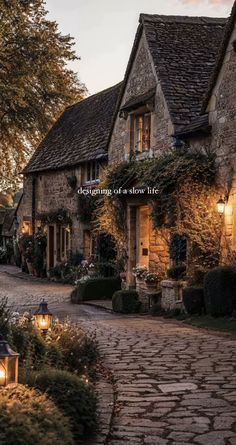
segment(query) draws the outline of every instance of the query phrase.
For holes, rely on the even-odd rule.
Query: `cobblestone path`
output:
[[[236,337],[199,330],[166,320],[144,317],[117,316],[88,306],[73,306],[68,303],[69,287],[27,281],[7,274],[0,269],[0,289],[2,294],[14,296],[20,295],[21,304],[29,304],[31,300],[38,303],[38,297],[44,295],[51,302],[50,307],[61,316],[69,315],[90,332],[96,333],[104,363],[111,369],[114,375],[116,401],[110,434],[106,445],[183,445],[191,444],[214,445],[236,445]]]
[[[227,444],[236,445],[236,357],[235,352],[236,340],[231,337],[213,334],[186,327],[180,324],[158,319],[136,318],[117,318],[112,316],[103,321],[99,320],[94,323],[84,323],[90,331],[96,329],[101,353],[105,362],[114,373],[116,385],[116,407],[108,445],[183,445],[187,444],[220,445]]]

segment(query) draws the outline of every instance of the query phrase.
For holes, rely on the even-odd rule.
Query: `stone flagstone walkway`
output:
[[[96,330],[102,356],[106,364],[114,373],[116,396],[116,404],[108,445],[183,445],[191,444],[214,445],[236,445],[236,357],[235,352],[236,340],[227,336],[211,334],[186,327],[180,324],[161,320],[142,318],[111,318],[103,321],[85,322],[84,326],[91,331]]]
[[[0,266],[0,295],[7,295],[11,304],[21,306],[38,303],[41,297],[46,297],[52,310],[62,316],[69,316],[90,332],[96,333],[103,362],[112,372],[115,392],[115,403],[110,431],[106,440],[100,434],[97,444],[116,445],[236,445],[236,336],[212,333],[187,327],[179,322],[148,317],[118,316],[90,306],[71,305],[68,301],[70,291],[69,287],[27,279],[17,276],[16,271],[12,274],[10,269],[3,271]],[[101,414],[101,419],[108,414],[110,407]],[[111,404],[112,399],[108,397],[107,406]]]

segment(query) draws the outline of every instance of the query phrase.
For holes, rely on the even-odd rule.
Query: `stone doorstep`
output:
[[[114,400],[115,400],[113,387],[111,383],[100,374],[98,382],[96,384],[96,391],[98,395],[98,428],[97,433],[90,439],[83,444],[86,445],[98,445],[106,443],[108,436],[110,432],[111,422],[112,417],[114,408]]]

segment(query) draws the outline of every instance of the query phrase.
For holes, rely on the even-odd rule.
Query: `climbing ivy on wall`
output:
[[[212,267],[219,262],[219,248],[221,229],[221,220],[214,208],[219,194],[216,183],[217,170],[214,156],[197,152],[171,150],[154,160],[139,162],[126,162],[108,167],[100,187],[104,189],[112,190],[120,188],[128,188],[135,184],[142,187],[156,188],[159,192],[154,195],[146,195],[152,209],[150,215],[155,229],[169,229],[170,233],[177,233],[187,239],[190,247],[193,263],[203,261],[206,268]],[[119,249],[126,249],[127,235],[125,194],[112,195],[105,195],[101,198],[97,213],[97,225],[98,229],[110,234],[114,238]]]

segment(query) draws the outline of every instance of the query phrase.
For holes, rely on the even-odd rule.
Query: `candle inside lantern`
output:
[[[0,386],[5,386],[6,382],[6,376],[7,378],[6,373],[6,372],[2,367],[0,370]]]
[[[52,315],[50,311],[48,309],[47,304],[48,303],[43,300],[40,304],[38,309],[35,312],[34,316],[35,324],[37,327],[39,329],[45,334],[51,326],[52,322]]]

